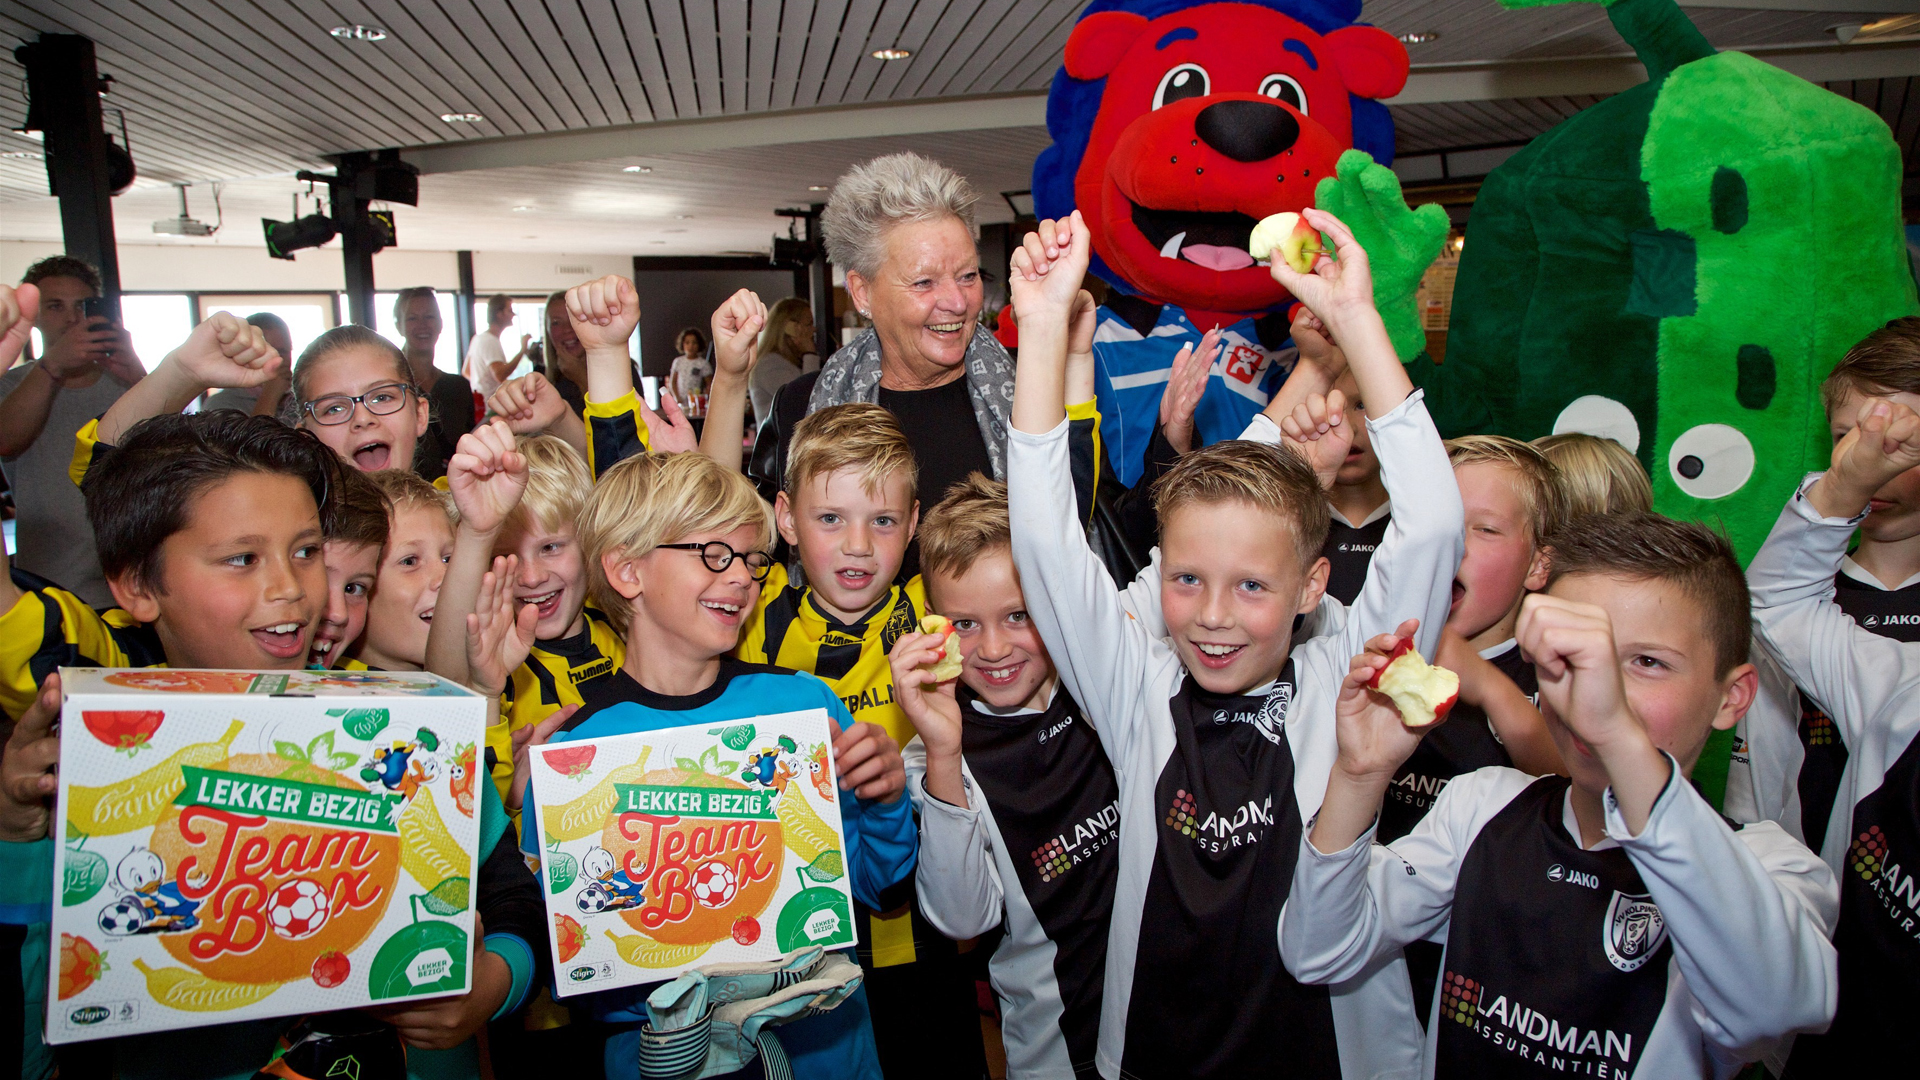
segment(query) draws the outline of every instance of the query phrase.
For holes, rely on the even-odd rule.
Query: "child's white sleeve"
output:
[[[1385,535],[1371,560],[1365,583],[1347,614],[1340,654],[1349,657],[1363,650],[1367,638],[1392,631],[1405,619],[1420,619],[1414,646],[1428,659],[1434,655],[1451,606],[1452,588],[1464,548],[1464,510],[1447,452],[1424,404],[1424,392],[1418,389],[1386,416],[1366,422],[1381,467],[1381,477],[1393,509]]]
[[[1282,960],[1296,979],[1307,984],[1338,983],[1357,977],[1374,962],[1446,927],[1461,864],[1475,836],[1490,818],[1535,780],[1513,769],[1487,768],[1455,778],[1444,788],[1426,817],[1407,835],[1389,845],[1374,844],[1372,829],[1340,853],[1322,854],[1311,843],[1311,821],[1304,830],[1290,894],[1279,919],[1279,941]]]
[[[1664,919],[1677,963],[1691,995],[1690,1008],[1705,1037],[1743,1060],[1757,1060],[1788,1034],[1826,1029],[1834,1014],[1838,988],[1836,955],[1829,939],[1838,914],[1838,886],[1828,866],[1770,821],[1733,831],[1686,780],[1675,763],[1673,775],[1639,836],[1631,835],[1610,790],[1606,798],[1606,832],[1628,853]]]
[[[1141,623],[1150,635],[1163,638],[1167,633],[1160,601],[1161,571],[1161,550],[1157,544],[1150,550],[1148,562],[1121,592],[1121,602],[1123,609]]]
[[[1796,782],[1806,754],[1798,733],[1802,699],[1788,674],[1762,638],[1755,637],[1750,657],[1758,672],[1758,693],[1736,728],[1736,750],[1730,765],[1723,807],[1727,817],[1742,823],[1777,821],[1795,840],[1808,841],[1801,833],[1803,816]]]
[[[970,805],[957,808],[925,791],[925,747],[917,737],[902,748],[907,774],[907,789],[919,818],[919,849],[915,884],[923,913],[941,933],[958,941],[979,936],[1002,922],[1004,909],[1003,886],[992,854],[990,828],[975,802],[980,797],[970,775],[962,774]]]
[[[1887,762],[1891,750],[1906,746],[1920,727],[1920,706],[1913,695],[1920,689],[1920,648],[1885,638],[1861,628],[1835,604],[1833,581],[1859,519],[1821,518],[1804,495],[1811,477],[1788,503],[1748,570],[1755,628],[1798,685],[1824,707],[1839,728],[1844,744],[1857,755],[1870,746],[1873,760]]]
[[[1153,640],[1141,622],[1125,610],[1120,593],[1104,565],[1087,546],[1083,524],[1077,518],[1068,455],[1068,421],[1041,435],[1009,430],[1007,464],[1012,551],[1029,614],[1040,631],[1064,686],[1079,704],[1115,761],[1126,760],[1142,713],[1139,700]]]

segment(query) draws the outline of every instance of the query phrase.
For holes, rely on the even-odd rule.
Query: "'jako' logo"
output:
[[[110,1010],[98,1005],[78,1007],[69,1016],[69,1022],[76,1025],[92,1025],[107,1020],[111,1015]]]
[[[596,969],[589,965],[582,965],[571,969],[568,974],[571,979],[577,982],[583,982],[591,980],[596,975]]]
[[[1547,876],[1549,881],[1557,883],[1562,881],[1565,876],[1565,871],[1563,865],[1555,863],[1547,869]]]

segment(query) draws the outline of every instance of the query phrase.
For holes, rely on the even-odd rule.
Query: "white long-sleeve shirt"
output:
[[[1834,576],[1859,519],[1822,518],[1805,496],[1811,476],[1786,507],[1748,570],[1755,629],[1797,684],[1825,707],[1849,752],[1820,854],[1841,877],[1841,913],[1835,940],[1840,948],[1840,1005],[1829,1033],[1796,1041],[1788,1075],[1899,1075],[1920,1059],[1920,1032],[1912,1022],[1920,1001],[1920,843],[1920,644],[1896,641],[1860,627],[1835,602]]]
[[[1582,849],[1568,780],[1491,766],[1452,780],[1414,832],[1388,845],[1371,844],[1372,830],[1341,852],[1322,854],[1303,838],[1293,891],[1281,918],[1281,951],[1290,970],[1308,982],[1344,979],[1415,940],[1445,943],[1444,979],[1427,1032],[1425,1076],[1631,1075],[1637,1077],[1728,1077],[1794,1032],[1824,1030],[1834,1011],[1838,976],[1830,936],[1840,901],[1832,872],[1809,850],[1771,821],[1730,829],[1676,769],[1639,835],[1632,835],[1608,791],[1605,840]]]
[[[1287,978],[1278,956],[1277,917],[1289,883],[1301,823],[1319,806],[1335,753],[1334,702],[1351,658],[1371,635],[1391,630],[1407,617],[1422,620],[1417,645],[1430,656],[1447,613],[1463,540],[1463,511],[1444,448],[1418,393],[1369,425],[1396,513],[1360,596],[1339,632],[1298,646],[1271,693],[1252,697],[1210,696],[1191,684],[1173,647],[1131,616],[1073,516],[1065,424],[1044,435],[1010,432],[1008,468],[1014,555],[1028,606],[1065,684],[1106,746],[1120,786],[1120,863],[1106,970],[1098,1063],[1103,1076],[1204,1076],[1268,1070],[1280,1053],[1295,1076],[1410,1077],[1417,1071],[1420,1035],[1403,960],[1390,956],[1321,996]]]

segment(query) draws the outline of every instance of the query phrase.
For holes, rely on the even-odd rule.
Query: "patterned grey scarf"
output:
[[[1005,480],[1006,441],[1014,392],[1014,364],[1006,350],[983,328],[977,327],[965,353],[965,379],[971,404],[997,480]],[[871,327],[836,352],[822,368],[809,399],[809,412],[857,401],[877,403],[882,366],[880,340]]]

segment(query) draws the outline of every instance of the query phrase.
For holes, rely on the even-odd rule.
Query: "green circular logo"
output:
[[[369,973],[369,995],[375,999],[397,998],[460,990],[465,985],[469,948],[467,933],[450,922],[423,921],[406,926],[387,939],[374,957]]]
[[[851,909],[846,897],[834,889],[823,887],[810,887],[794,895],[783,905],[776,922],[776,938],[781,949],[787,951],[817,945],[830,947],[852,943],[854,935]]]

